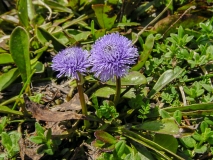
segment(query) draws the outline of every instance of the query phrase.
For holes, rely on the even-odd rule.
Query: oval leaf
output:
[[[173,152],[174,153],[176,153],[177,152],[178,144],[178,143],[177,139],[170,135],[160,134],[155,134],[154,138],[154,142],[155,142],[165,148]]]
[[[94,93],[96,97],[97,96],[98,97],[109,98],[111,94],[112,95],[115,94],[115,89],[114,89],[110,87],[103,87],[99,89]]]
[[[97,18],[97,20],[101,28],[104,29],[104,28],[109,30],[110,29],[111,29],[114,24],[115,21],[117,17],[117,15],[112,12],[113,8],[111,6],[102,4],[96,4],[98,5],[93,5],[92,8],[95,12],[95,14]]]
[[[1,75],[0,78],[0,91],[4,90],[6,88],[19,76],[19,72],[17,68],[14,68],[8,71],[8,72]]]
[[[0,55],[0,64],[3,64],[14,63],[14,59],[13,61],[11,54],[5,53],[1,54]]]
[[[30,61],[29,44],[29,37],[27,32],[24,28],[20,27],[18,27],[14,29],[11,35],[10,42],[10,51],[14,61],[16,64],[21,75],[23,82],[26,82],[27,78],[30,76],[31,72]]]
[[[20,21],[23,26],[27,28],[29,26],[28,15],[28,10],[27,1],[25,0],[18,0],[17,2],[18,16]]]
[[[42,28],[38,28],[40,27],[36,28],[36,35],[39,41],[40,41],[44,46],[46,42],[50,42],[51,41],[53,45],[55,50],[59,52],[61,50],[67,47],[61,43],[53,36],[45,30]]]
[[[180,75],[183,71],[183,69],[179,68],[172,70],[171,69],[164,72],[160,77],[150,92],[148,96],[150,98],[152,97],[164,87]]]
[[[146,77],[142,74],[136,71],[131,71],[133,72],[128,73],[125,77],[121,78],[121,85],[126,86],[133,85],[137,85],[146,84],[147,82]],[[116,85],[115,82],[111,81],[108,81],[107,84],[110,85]]]
[[[173,118],[166,118],[164,119],[155,121],[145,122],[143,124],[134,126],[133,128],[146,130],[151,131],[158,133],[164,134],[175,135],[179,134],[179,127],[175,121],[175,119]]]
[[[99,130],[94,133],[94,134],[96,138],[97,139],[102,141],[106,143],[113,144],[115,144],[117,141],[113,136],[106,132],[101,130]]]
[[[43,73],[45,68],[43,64],[44,63],[42,63],[38,61],[33,65],[32,64],[32,68],[36,70],[35,73]]]

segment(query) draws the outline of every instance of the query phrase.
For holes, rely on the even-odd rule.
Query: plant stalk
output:
[[[116,92],[114,97],[114,101],[115,107],[117,105],[120,99],[121,89],[121,81],[120,77],[117,77],[116,75]]]
[[[76,81],[78,89],[79,97],[82,109],[82,112],[85,116],[88,115],[87,111],[87,107],[85,101],[84,93],[83,88],[83,76],[79,73],[78,72],[79,80],[77,78]],[[84,119],[84,124],[85,128],[89,128],[90,124],[89,121],[85,120]]]

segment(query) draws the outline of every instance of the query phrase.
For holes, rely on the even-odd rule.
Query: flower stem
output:
[[[79,80],[76,79],[76,81],[78,89],[79,97],[82,109],[82,113],[85,115],[87,115],[87,107],[85,101],[83,89],[83,78],[81,74],[78,74],[79,78]],[[85,128],[88,128],[90,124],[89,121],[85,120],[84,119],[84,124]]]
[[[121,81],[120,77],[117,77],[116,75],[116,92],[114,97],[114,101],[115,107],[119,101],[121,92]]]

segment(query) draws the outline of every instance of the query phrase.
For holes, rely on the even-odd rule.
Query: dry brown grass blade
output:
[[[57,122],[66,120],[75,119],[85,119],[85,116],[81,114],[78,114],[74,112],[69,111],[65,112],[56,112],[41,108],[40,105],[34,102],[30,101],[29,97],[28,96],[24,94],[24,98],[25,104],[26,109],[32,113],[33,117],[37,119],[38,120],[40,120],[52,122]]]

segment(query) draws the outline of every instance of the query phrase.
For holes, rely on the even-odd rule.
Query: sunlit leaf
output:
[[[106,143],[115,144],[117,141],[113,136],[106,132],[101,130],[97,130],[97,132],[96,130],[94,134],[96,138],[96,139],[100,140]]]
[[[13,61],[11,54],[3,53],[1,54],[0,55],[0,64],[3,64],[14,63],[14,59]]]
[[[62,5],[56,1],[50,0],[44,0],[44,1],[50,8],[55,9],[61,12],[65,12],[72,13],[72,10]]]
[[[132,68],[131,70],[140,70],[144,65],[150,55],[154,45],[154,37],[151,33],[146,39],[146,41],[144,45],[143,44],[143,49],[144,49],[142,54],[140,55],[140,59],[138,63],[133,67]]]
[[[95,91],[94,95],[98,97],[100,97],[109,98],[111,94],[112,95],[115,94],[115,89],[114,89],[110,87],[103,87]]]
[[[29,26],[28,15],[28,11],[27,0],[18,0],[17,2],[18,16],[20,21],[23,26],[27,28]]]
[[[12,114],[19,115],[23,115],[23,113],[19,111],[13,110],[6,106],[0,106],[0,113]]]
[[[175,119],[173,118],[165,118],[165,119],[154,121],[145,122],[142,124],[134,126],[135,129],[141,129],[151,131],[158,133],[173,135],[179,134],[179,127],[175,121]]]
[[[10,38],[10,50],[12,57],[14,61],[17,66],[22,78],[23,82],[26,82],[27,78],[30,76],[31,72],[30,60],[29,45],[29,36],[27,32],[24,28],[20,27],[18,27],[13,30],[13,31]]]
[[[39,41],[40,41],[44,46],[46,42],[50,42],[51,41],[53,46],[56,51],[59,51],[67,47],[61,43],[53,36],[45,30],[42,28],[38,27],[37,29],[36,27],[36,35]]]
[[[17,68],[14,68],[5,73],[1,75],[0,76],[0,91],[4,90],[6,88],[15,80],[16,80],[16,79],[19,75],[20,74]]]
[[[209,115],[213,114],[213,103],[204,103],[200,104],[194,104],[186,106],[178,107],[170,107],[164,108],[162,109],[172,114],[177,110],[181,111],[181,112],[183,116],[188,115]]]
[[[126,77],[121,78],[121,85],[125,86],[134,85],[139,85],[146,84],[147,80],[146,82],[146,77],[142,74],[138,72],[134,71],[130,72],[125,76]],[[111,80],[106,83],[109,85],[116,85],[114,84],[116,83]]]
[[[183,69],[179,68],[178,68],[175,70],[176,69],[172,70],[171,69],[166,71],[163,73],[155,84],[154,86],[148,95],[148,97],[152,97],[164,87],[180,75],[183,71]]]
[[[177,139],[170,135],[160,134],[155,134],[154,138],[154,142],[158,143],[158,144],[167,149],[173,152],[174,153],[178,152],[177,151],[178,146],[178,142]]]
[[[95,12],[95,14],[97,18],[97,20],[102,29],[104,29],[104,28],[108,30],[111,29],[114,24],[115,21],[117,17],[117,15],[113,13],[113,8],[111,6],[102,4],[98,4],[96,5],[92,5],[92,8]]]

